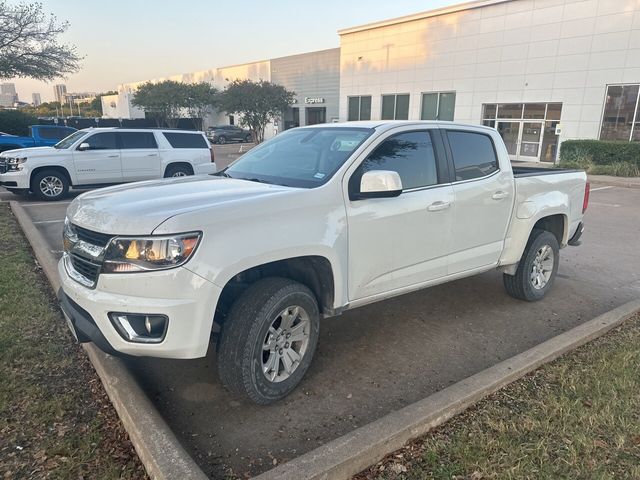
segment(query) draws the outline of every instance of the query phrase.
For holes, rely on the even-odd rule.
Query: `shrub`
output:
[[[31,125],[37,124],[37,118],[31,115],[22,112],[18,110],[0,110],[0,132],[16,135],[25,136],[29,135],[28,127]]]
[[[560,163],[568,163],[589,161],[594,165],[598,166],[603,165],[611,165],[619,163],[625,163],[640,168],[640,142],[603,141],[597,140],[566,140],[561,144],[560,153]]]

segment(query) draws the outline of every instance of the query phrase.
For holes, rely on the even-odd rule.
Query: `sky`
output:
[[[58,79],[48,83],[25,79],[7,80],[15,84],[20,100],[30,102],[33,91],[40,93],[44,102],[54,100],[53,84],[65,83],[69,92],[101,92],[115,89],[119,84],[249,62],[339,46],[339,29],[411,14],[462,2],[458,0],[328,0],[314,1],[274,0],[267,2],[260,0],[231,1],[181,0],[112,0],[105,2],[86,0],[42,0],[44,10],[71,24],[61,39],[63,43],[75,45],[78,53],[84,57],[81,70],[65,79]],[[14,4],[20,0],[8,0]]]

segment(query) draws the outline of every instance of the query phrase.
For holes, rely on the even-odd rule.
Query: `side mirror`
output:
[[[369,198],[387,198],[399,196],[402,192],[402,182],[398,173],[394,171],[382,170],[372,170],[364,173],[361,178],[360,185],[360,191],[356,194],[356,198],[360,199]]]
[[[78,146],[77,150],[82,151],[89,150],[91,147],[89,143],[85,142],[83,142]]]

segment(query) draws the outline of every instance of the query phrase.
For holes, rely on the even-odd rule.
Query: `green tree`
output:
[[[250,129],[254,141],[258,143],[263,142],[265,127],[280,116],[293,101],[295,92],[286,90],[283,86],[262,80],[255,82],[248,80],[235,80],[227,86],[220,96],[220,108],[230,114],[237,114],[242,125]]]
[[[37,123],[37,118],[31,114],[16,110],[0,110],[0,132],[22,136],[26,136],[29,134],[28,127]]]
[[[148,117],[154,119],[158,127],[162,127],[165,124],[170,127],[176,127],[180,115],[180,111],[187,106],[188,90],[187,85],[183,83],[170,80],[166,80],[158,83],[147,82],[138,87],[132,99],[132,104],[143,109]]]
[[[198,130],[202,130],[203,124],[203,119],[206,115],[210,114],[217,105],[218,95],[218,91],[208,83],[204,82],[193,84],[187,84],[186,104],[185,106],[189,115],[193,119],[194,127]]]
[[[0,78],[28,77],[41,80],[51,80],[77,71],[82,58],[75,52],[75,47],[58,43],[58,37],[68,29],[69,24],[65,22],[59,23],[54,15],[47,16],[44,12],[40,3],[20,3],[16,5],[9,5],[4,1],[0,1]]]

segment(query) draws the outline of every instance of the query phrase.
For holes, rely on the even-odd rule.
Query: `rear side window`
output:
[[[44,139],[59,140],[63,139],[75,131],[69,128],[44,127],[39,128],[39,133],[40,137]]]
[[[194,133],[162,132],[163,134],[173,148],[189,148],[208,149],[209,147],[202,134]]]
[[[498,170],[498,162],[495,150],[491,138],[487,135],[473,132],[453,131],[448,131],[447,134],[455,168],[456,181],[467,180],[486,176]]]
[[[154,149],[158,147],[152,132],[120,132],[119,134],[121,142],[121,149]]]
[[[117,143],[116,132],[105,132],[103,133],[97,133],[84,140],[82,143],[88,143],[90,147],[88,148],[91,150],[105,150],[116,149],[118,148]]]
[[[375,170],[385,170],[396,171],[400,176],[404,190],[438,184],[438,179],[435,153],[430,133],[426,131],[414,131],[395,135],[384,140],[363,162],[352,177],[352,183],[351,187],[357,190],[362,176],[365,172]]]

